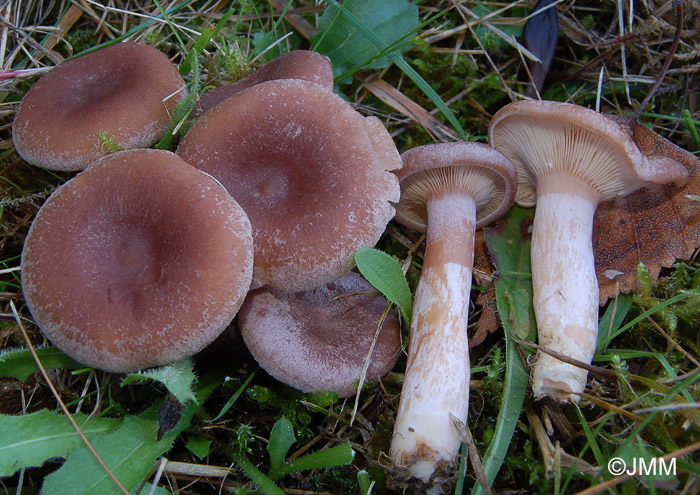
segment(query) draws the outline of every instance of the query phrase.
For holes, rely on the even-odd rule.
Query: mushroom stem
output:
[[[531,255],[533,286],[533,302],[538,330],[539,345],[586,363],[590,363],[595,352],[598,329],[598,308],[599,290],[595,271],[592,238],[593,219],[598,202],[598,195],[582,182],[573,180],[560,174],[552,174],[538,179],[538,197],[532,236]],[[587,377],[587,370],[563,362],[549,355],[540,353],[533,371],[533,391],[536,397],[549,396],[562,401],[578,402],[579,398],[577,394],[583,392]]]
[[[462,192],[450,192],[430,198],[427,203],[428,224],[424,263],[414,302],[409,351],[404,383],[392,441],[391,454],[396,463],[407,467],[413,476],[427,482],[442,460],[451,465],[457,456],[461,440],[450,419],[450,414],[466,422],[468,408],[470,373],[467,327],[474,252],[476,213],[475,201],[471,196]]]

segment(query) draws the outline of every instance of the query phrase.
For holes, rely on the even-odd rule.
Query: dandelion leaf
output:
[[[71,452],[83,446],[83,442],[74,428],[66,417],[62,414],[57,414],[46,410],[42,410],[31,414],[14,416],[0,415],[0,477],[10,476],[16,471],[21,468],[41,466],[48,459],[58,457],[65,457]],[[123,420],[114,418],[89,418],[83,414],[74,414],[73,417],[86,437],[91,440],[111,432],[118,428]]]
[[[185,404],[187,401],[195,399],[193,388],[196,378],[193,369],[193,362],[189,357],[173,364],[130,374],[122,380],[122,386],[135,382],[150,381],[155,381],[164,385],[167,389],[180,403]]]
[[[158,430],[157,407],[153,406],[138,416],[127,417],[121,427],[114,432],[97,437],[91,443],[102,459],[114,474],[127,489],[132,489],[144,480],[156,458],[169,450],[176,436],[190,421],[182,421],[179,426],[168,433],[160,441],[156,440]],[[98,493],[103,495],[122,494],[117,486],[87,448],[83,447],[71,453],[62,467],[45,478],[41,493],[55,495],[85,495]]]

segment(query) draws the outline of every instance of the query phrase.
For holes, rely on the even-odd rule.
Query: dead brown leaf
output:
[[[620,292],[626,293],[637,291],[637,266],[641,261],[646,265],[653,280],[657,278],[662,267],[669,267],[677,259],[688,259],[700,245],[700,203],[688,196],[700,196],[700,163],[697,157],[671,143],[644,125],[634,122],[630,124],[626,117],[613,119],[629,126],[631,136],[645,155],[652,157],[665,157],[682,163],[691,171],[687,185],[679,188],[663,185],[649,186],[624,197],[601,204],[596,213],[593,236],[596,270],[600,287],[600,305],[604,304],[608,298],[613,298]]]

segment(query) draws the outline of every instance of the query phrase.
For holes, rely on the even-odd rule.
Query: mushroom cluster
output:
[[[429,491],[438,493],[442,469],[453,469],[461,440],[452,421],[468,419],[470,370],[467,328],[476,230],[494,221],[515,203],[537,207],[532,235],[533,292],[540,346],[589,364],[595,350],[598,319],[598,294],[591,239],[593,216],[598,203],[652,183],[685,183],[689,171],[673,159],[645,155],[620,124],[596,112],[570,104],[539,101],[512,102],[495,114],[489,128],[489,145],[464,142],[418,146],[400,156],[388,132],[376,117],[364,117],[333,92],[333,73],[328,58],[306,50],[286,53],[237,83],[210,90],[201,98],[198,117],[174,153],[147,149],[161,137],[186,89],[171,60],[154,48],[133,43],[119,43],[58,65],[32,87],[20,105],[13,129],[14,146],[25,161],[55,170],[84,170],[55,191],[39,211],[26,238],[21,261],[24,297],[39,327],[55,345],[86,365],[117,372],[165,364],[195,354],[216,338],[238,313],[243,338],[260,365],[277,379],[306,392],[330,390],[349,397],[357,387],[370,352],[367,380],[377,380],[394,366],[401,346],[398,320],[369,284],[352,271],[354,252],[376,244],[390,219],[427,235],[422,271],[415,297],[406,372],[391,445],[391,457],[412,476],[435,485]],[[586,383],[586,371],[541,353],[533,370],[534,395],[576,402]]]
[[[390,135],[376,117],[364,117],[332,92],[333,76],[329,59],[313,52],[299,51],[285,54],[239,82],[204,94],[201,116],[175,153],[145,149],[160,137],[185,89],[176,67],[156,48],[123,42],[58,65],[34,85],[21,104],[13,134],[18,152],[31,163],[62,170],[86,169],[57,190],[43,206],[29,230],[22,256],[23,284],[28,307],[45,335],[58,347],[86,365],[117,372],[165,364],[194,354],[215,339],[234,318],[251,288],[272,284],[251,295],[247,307],[254,308],[268,295],[304,303],[307,312],[314,300],[317,315],[330,311],[325,325],[343,334],[348,348],[343,371],[336,369],[340,382],[324,381],[319,386],[347,396],[360,377],[363,363],[387,303],[383,298],[369,295],[340,297],[340,293],[372,290],[354,274],[348,274],[355,250],[373,246],[394,214],[393,202],[399,199],[398,179],[391,171],[402,165]],[[367,378],[374,381],[394,365],[400,346],[397,320],[393,314],[386,318]],[[65,100],[45,109],[61,108],[54,123],[36,113],[58,91]],[[298,335],[320,334],[314,318],[297,318]],[[247,342],[266,338],[250,317],[245,325]],[[308,386],[284,380],[305,390]],[[146,72],[158,74],[147,81]],[[329,348],[318,355],[336,352]]]

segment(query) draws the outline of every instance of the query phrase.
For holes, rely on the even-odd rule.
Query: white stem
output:
[[[532,236],[531,257],[533,284],[533,301],[538,330],[539,345],[580,361],[590,364],[594,355],[597,340],[599,288],[595,272],[592,239],[593,218],[598,202],[597,195],[584,185],[555,176],[545,181],[538,181],[538,197]],[[532,384],[535,397],[549,396],[561,401],[579,402],[579,394],[585,389],[587,371],[540,352],[533,370]]]
[[[453,463],[457,456],[461,440],[450,419],[450,414],[466,423],[468,408],[470,373],[467,327],[473,260],[476,209],[474,199],[462,193],[450,193],[429,199],[427,204],[428,226],[424,263],[414,302],[407,367],[392,441],[391,454],[396,464],[408,467],[412,476],[428,482],[439,461],[445,461],[447,467]]]

